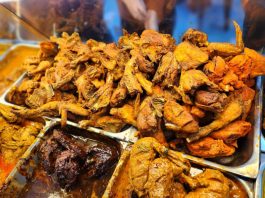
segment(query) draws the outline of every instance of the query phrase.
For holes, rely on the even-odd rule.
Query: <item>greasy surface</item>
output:
[[[190,29],[184,34],[182,42],[176,45],[175,41],[169,34],[161,34],[152,30],[145,30],[141,35],[124,33],[117,43],[108,44],[89,39],[86,43],[82,43],[78,33],[70,35],[63,33],[61,37],[51,37],[50,41],[42,42],[40,46],[40,51],[36,56],[28,58],[24,62],[28,75],[20,85],[11,90],[8,96],[9,101],[26,107],[25,108],[13,111],[16,115],[32,118],[45,115],[62,117],[61,125],[65,126],[67,118],[79,123],[83,127],[93,126],[116,132],[120,131],[126,125],[132,125],[139,130],[139,137],[153,137],[166,146],[170,141],[178,142],[180,147],[192,142],[209,140],[211,133],[224,127],[234,121],[243,121],[247,118],[255,96],[255,92],[252,87],[255,83],[254,76],[263,75],[265,71],[261,68],[265,58],[257,53],[244,47],[242,40],[242,32],[235,21],[236,44],[208,42],[206,33]],[[209,157],[205,151],[196,154],[201,157],[208,158],[227,156],[237,151],[237,139],[246,136],[248,132],[236,136],[231,144],[232,150],[228,152],[213,152]],[[210,142],[213,147],[218,148],[223,140],[222,135]]]
[[[38,48],[33,48],[24,46],[20,46],[10,52],[3,60],[4,61],[0,61],[0,93],[4,93],[2,92],[15,81],[25,70],[21,66],[23,62],[26,57],[34,55],[38,52]],[[0,47],[0,55],[1,53],[1,45]]]
[[[23,121],[19,123],[13,123],[11,124],[6,121],[3,117],[0,117],[0,140],[1,138],[0,145],[0,186],[4,182],[7,176],[24,153],[33,142],[40,131],[42,129],[43,125],[40,123],[29,121]]]
[[[41,157],[46,151],[49,146],[46,142],[52,138],[51,135],[47,141],[43,142],[41,147],[42,153],[34,170],[33,174],[28,183],[24,188],[21,197],[34,197],[39,196],[46,197],[53,196],[74,197],[95,197],[93,196],[101,197],[104,191],[114,169],[119,155],[119,145],[114,141],[102,136],[94,134],[86,133],[82,130],[71,127],[67,127],[64,132],[70,133],[75,136],[63,134],[58,134],[52,135],[62,149],[51,150],[50,157],[54,157],[58,156],[54,163],[55,163],[55,173],[51,172],[47,174],[47,169],[43,165],[45,164]],[[101,163],[105,160],[98,153],[107,152],[107,149],[111,149],[113,153],[112,157],[116,159],[106,166],[102,164],[93,163],[93,161],[85,160],[83,163],[88,163],[82,165],[82,154],[85,159],[89,156],[85,153],[89,151],[92,157],[94,154],[96,160]],[[74,182],[66,189],[62,190],[58,182],[58,176],[64,176],[64,179],[60,182],[67,182],[67,177],[69,180],[76,170],[78,164],[80,170],[77,174]],[[74,160],[76,158],[71,158],[72,154],[81,158],[75,163],[70,159]],[[94,170],[96,169],[103,169],[99,172]],[[70,160],[65,161],[66,157]],[[66,151],[64,146],[68,147]],[[101,148],[105,148],[104,150],[100,150]],[[50,136],[52,131],[49,131]],[[68,172],[62,173],[67,170]]]
[[[167,152],[163,152],[163,147],[151,138],[143,138],[135,143],[129,153],[123,158],[117,173],[114,178],[114,182],[110,190],[110,197],[120,198],[125,197],[137,197],[182,198],[204,197],[237,198],[246,198],[247,196],[245,189],[239,182],[232,178],[228,177],[219,171],[211,169],[204,169],[198,167],[194,169],[182,169],[183,161],[177,161],[182,159],[180,155],[179,157],[175,151],[168,150]],[[154,151],[157,152],[156,156],[151,156]],[[138,166],[134,167],[134,163],[138,161]],[[141,172],[135,172],[132,176],[132,172],[137,170]],[[150,154],[146,159],[143,157]],[[134,176],[138,175],[136,181]],[[156,150],[149,150],[153,147]],[[203,170],[198,173],[199,169]],[[193,171],[195,171],[195,177]]]

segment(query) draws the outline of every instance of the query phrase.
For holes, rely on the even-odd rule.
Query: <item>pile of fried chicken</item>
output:
[[[86,43],[82,43],[77,32],[70,35],[64,32],[60,38],[53,37],[48,41],[40,43],[40,50],[37,56],[26,58],[24,65],[27,70],[27,75],[19,86],[12,89],[8,96],[8,100],[13,103],[25,107],[18,110],[12,110],[16,115],[28,118],[33,118],[41,116],[61,116],[63,127],[68,119],[78,122],[84,128],[90,126],[98,127],[109,131],[118,132],[123,129],[125,125],[131,125],[137,128],[141,137],[154,137],[162,144],[176,147],[180,144],[184,144],[192,155],[208,158],[232,155],[236,151],[238,138],[245,136],[251,131],[252,126],[246,119],[250,111],[255,95],[253,88],[255,82],[254,77],[265,74],[265,58],[253,50],[244,47],[242,39],[242,33],[238,24],[234,22],[236,34],[236,44],[209,42],[206,34],[191,28],[182,36],[182,42],[176,45],[175,41],[170,35],[162,34],[152,30],[145,30],[139,37],[136,33],[130,34],[124,32],[117,44],[113,43],[108,44],[89,39]]]
[[[240,198],[247,197],[246,192],[239,187],[234,181],[228,178],[219,171],[212,169],[207,169],[193,177],[190,173],[191,171],[191,166],[188,160],[183,158],[181,153],[169,149],[160,143],[155,139],[151,137],[146,137],[137,141],[132,147],[129,153],[129,158],[121,169],[110,191],[110,197],[120,198],[121,197],[143,197],[154,198],[159,197],[186,198],[219,197],[225,198],[238,197]]]

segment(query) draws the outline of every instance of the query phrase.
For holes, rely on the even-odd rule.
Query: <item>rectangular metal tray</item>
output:
[[[110,180],[105,192],[103,196],[101,197],[106,198],[112,197],[111,194],[112,189],[115,184],[116,180],[124,168],[125,164],[128,160],[130,156],[130,147],[127,147],[124,151],[118,163],[111,179]],[[229,173],[223,173],[227,176],[239,182],[245,190],[248,196],[248,198],[254,198],[253,185],[253,181],[249,179],[239,177]],[[203,166],[197,167],[192,165],[191,169],[190,171],[191,175],[195,175],[201,172],[204,167],[205,169],[205,166]]]
[[[218,160],[220,161],[213,161],[196,157],[184,153],[185,158],[186,158],[197,164],[201,165],[205,165],[221,170],[239,175],[250,178],[256,178],[258,174],[260,159],[260,142],[261,134],[262,112],[262,108],[264,80],[262,77],[257,77],[256,82],[256,94],[249,121],[251,122],[253,127],[253,131],[249,133],[246,137],[239,139],[239,147],[233,157],[223,157]],[[90,126],[87,130],[94,132],[103,134],[117,139],[131,142],[135,142],[137,139],[135,136],[136,129],[132,127],[126,131],[119,133],[112,133],[99,129]],[[21,83],[23,79],[26,74],[23,74],[0,98],[0,103],[16,107],[17,108],[22,108],[19,106],[17,106],[8,102],[6,99],[8,93],[13,86],[17,86]],[[78,126],[78,124],[72,123],[73,125]],[[48,119],[53,119],[52,117]]]
[[[264,198],[265,196],[265,161],[262,163],[261,164],[258,176],[256,180],[255,187],[255,198]]]
[[[23,189],[27,183],[27,180],[28,174],[31,174],[36,164],[35,164],[36,155],[35,151],[39,148],[39,146],[45,137],[47,133],[57,126],[61,123],[53,119],[53,121],[47,121],[46,125],[43,130],[38,136],[34,142],[28,149],[25,153],[21,158],[14,169],[13,170],[9,175],[4,184],[1,188],[0,191],[0,197],[13,197],[11,198],[19,197],[19,194]],[[120,147],[120,158],[122,155],[124,150],[128,145],[128,143],[120,141],[116,141],[117,143]],[[71,123],[67,122],[68,126],[77,128],[86,131],[85,129],[71,125]],[[29,159],[34,159],[35,163],[33,165],[32,163],[28,163]],[[95,133],[92,133],[88,131],[86,132],[89,133],[93,135],[96,135]],[[103,136],[104,138],[108,138],[103,135],[99,135],[97,134],[97,136]],[[116,140],[111,140],[114,141]],[[24,170],[26,169],[27,171]]]

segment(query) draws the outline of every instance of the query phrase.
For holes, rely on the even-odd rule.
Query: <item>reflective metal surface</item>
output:
[[[261,162],[259,173],[258,176],[256,180],[255,187],[255,198],[264,198],[265,196],[265,158],[262,164]]]

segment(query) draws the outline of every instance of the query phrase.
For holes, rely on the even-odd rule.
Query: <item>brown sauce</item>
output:
[[[115,168],[117,161],[112,167],[108,167],[107,171],[103,173],[103,175],[96,177],[88,178],[86,175],[87,171],[83,171],[79,176],[78,180],[72,187],[67,190],[63,190],[55,180],[54,176],[47,173],[39,162],[37,161],[33,174],[29,179],[26,185],[21,192],[19,197],[28,198],[33,198],[38,197],[42,198],[51,197],[72,197],[76,198],[83,197],[102,197],[103,194],[110,179]],[[68,127],[64,130],[68,132],[74,137],[78,139],[78,141],[83,140],[87,144],[97,144],[102,143],[112,148],[112,149],[116,149],[120,156],[120,145],[115,141],[97,134],[89,133],[86,131],[72,127]]]

